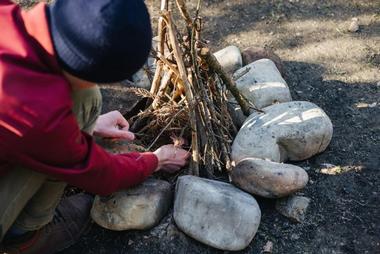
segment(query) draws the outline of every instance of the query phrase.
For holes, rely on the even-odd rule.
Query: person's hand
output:
[[[158,164],[158,168],[155,170],[157,171],[161,170],[170,173],[174,173],[187,164],[187,159],[189,158],[190,154],[189,152],[177,146],[173,145],[164,145],[157,149],[154,153],[157,157],[159,162]]]
[[[122,115],[119,111],[111,111],[111,112],[101,115],[98,117],[94,130],[94,135],[105,138],[109,138],[122,139],[129,141],[134,140],[135,136],[132,132],[129,131],[129,123]]]

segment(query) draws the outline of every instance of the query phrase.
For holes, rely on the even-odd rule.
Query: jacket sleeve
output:
[[[14,3],[13,3],[9,0],[0,0],[0,5],[14,5]]]
[[[51,176],[92,193],[102,195],[107,195],[119,190],[138,184],[145,180],[156,168],[158,164],[158,158],[152,153],[131,153],[118,155],[114,155],[107,152],[95,143],[92,137],[87,134],[80,131],[75,118],[71,110],[64,109],[55,116],[54,119],[45,124],[39,125],[29,129],[26,133],[20,136],[10,131],[4,132],[0,127],[0,135],[7,137],[6,144],[9,148],[7,154],[7,159],[13,164],[17,164]]]

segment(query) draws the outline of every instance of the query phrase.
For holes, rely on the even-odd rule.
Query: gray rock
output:
[[[276,201],[276,210],[283,215],[296,222],[303,222],[310,202],[310,198],[305,197],[301,196],[291,196],[286,198],[280,199]]]
[[[264,245],[263,250],[264,253],[272,253],[273,251],[273,242],[269,241],[266,241],[268,242]]]
[[[105,228],[118,231],[122,230],[139,229],[148,229],[156,225],[164,217],[168,210],[172,201],[172,193],[170,184],[165,181],[154,179],[148,179],[140,185],[134,188],[118,192],[110,196],[104,197],[96,196],[91,212],[91,215],[94,221],[99,225]]]
[[[275,64],[277,68],[283,76],[285,69],[284,64],[279,56],[271,50],[266,48],[254,47],[249,47],[244,49],[241,53],[243,61],[243,65],[247,65],[255,61],[266,58],[272,60]]]
[[[153,78],[156,67],[154,58],[149,57],[143,67],[136,73],[132,76],[132,81],[134,86],[145,89],[150,90],[151,84],[151,79]]]
[[[261,159],[248,158],[239,162],[230,174],[232,182],[240,188],[250,193],[268,198],[274,198],[283,197],[295,192],[305,187],[308,182],[308,176],[305,170],[297,166],[286,164],[273,162]]]
[[[241,68],[242,68],[242,58],[239,47],[234,46],[229,46],[215,53],[214,54],[214,55],[220,64],[226,72],[232,75],[234,72]]]
[[[232,251],[241,250],[248,246],[255,235],[259,226],[261,215],[260,209],[256,201],[253,197],[230,184],[201,178],[192,176],[183,176],[178,179],[174,207],[174,219],[178,227],[185,233],[195,239],[203,243],[219,249]]]
[[[288,102],[292,100],[289,89],[285,81],[282,77],[274,62],[269,59],[260,59],[240,69],[234,73],[234,78],[236,81],[236,85],[240,92],[251,102],[257,107],[260,108],[266,107],[276,103]]]
[[[143,88],[147,90],[150,90],[151,86],[151,82],[155,72],[156,68],[156,59],[152,57],[148,57],[147,61],[146,62],[142,68],[132,76],[132,80],[127,80],[120,82],[123,84],[128,86],[132,86],[140,88]],[[159,42],[159,40],[158,36],[152,38],[152,48],[157,51]],[[167,50],[167,48],[165,48],[165,53]]]
[[[359,22],[358,18],[352,18],[351,22],[348,28],[348,31],[353,33],[358,32],[360,28],[359,23]]]
[[[171,241],[176,238],[180,238],[182,240],[187,241],[186,236],[183,232],[179,230],[174,221],[173,215],[174,214],[170,213],[161,220],[160,224],[156,226],[150,231],[150,235],[158,238],[163,241]]]
[[[274,162],[285,162],[287,159],[295,161],[306,159],[325,150],[331,141],[333,131],[333,127],[331,121],[324,111],[314,104],[309,102],[295,101],[286,103],[276,104],[263,109],[264,113],[254,113],[248,117],[239,131],[233,142],[232,149],[232,158],[236,163],[245,158],[255,158],[268,159]]]

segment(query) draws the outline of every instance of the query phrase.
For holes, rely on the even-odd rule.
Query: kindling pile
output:
[[[199,0],[193,17],[189,14],[183,0],[175,0],[177,7],[184,23],[184,29],[180,32],[179,25],[174,22],[171,8],[172,4],[167,0],[162,0],[160,17],[158,21],[158,35],[157,44],[152,50],[152,54],[155,59],[155,72],[152,76],[152,85],[149,93],[139,90],[135,91],[145,97],[150,97],[147,107],[134,118],[133,126],[143,126],[142,122],[147,124],[139,129],[137,134],[152,148],[160,138],[173,138],[176,145],[183,145],[181,139],[191,141],[189,148],[192,152],[192,160],[190,164],[190,174],[197,175],[201,172],[209,176],[213,175],[215,169],[230,171],[232,164],[231,155],[231,144],[237,132],[228,109],[227,95],[233,96],[247,116],[252,106],[238,91],[233,80],[224,71],[214,56],[207,47],[207,43],[202,39],[201,34],[203,23],[199,13],[201,6],[201,1]]]

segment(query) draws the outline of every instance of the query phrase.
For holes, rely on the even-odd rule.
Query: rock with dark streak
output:
[[[178,179],[176,190],[176,195],[174,207],[174,219],[178,227],[185,233],[195,239],[203,243],[218,249],[232,251],[242,250],[249,245],[256,233],[261,219],[261,211],[255,199],[250,195],[227,183],[190,176],[183,176]]]

